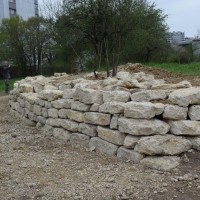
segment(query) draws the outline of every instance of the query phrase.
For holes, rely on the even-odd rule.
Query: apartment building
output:
[[[185,41],[185,33],[180,31],[175,32],[174,30],[172,33],[171,31],[168,35],[168,39],[167,37],[169,43],[172,44],[180,43],[184,41]]]
[[[0,0],[0,23],[3,18],[9,18],[19,15],[17,16],[21,16],[24,20],[26,20],[31,17],[36,16],[38,16],[38,0]]]

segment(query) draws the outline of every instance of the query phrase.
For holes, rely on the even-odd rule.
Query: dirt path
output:
[[[22,121],[13,117],[9,112],[8,101],[8,97],[1,96],[0,99],[0,200],[27,200],[32,199],[37,200],[82,200],[114,200],[118,199],[149,200],[170,200],[174,199],[183,200],[200,200],[200,172],[199,168],[200,162],[200,157],[199,153],[188,153],[189,161],[182,163],[180,167],[172,172],[163,173],[158,171],[152,171],[143,169],[141,165],[134,165],[131,163],[125,163],[113,158],[95,153],[73,148],[50,136],[43,135],[40,131],[35,128],[26,126]],[[179,181],[177,179],[186,179]]]

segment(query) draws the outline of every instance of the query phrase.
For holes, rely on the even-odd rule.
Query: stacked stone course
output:
[[[42,76],[28,77],[15,83],[14,87],[10,97],[10,107],[14,114],[23,118],[28,124],[42,128],[43,132],[52,136],[59,138],[76,147],[81,147],[101,152],[110,155],[115,155],[121,159],[143,164],[156,169],[167,170],[174,168],[180,163],[180,155],[193,148],[200,151],[200,87],[193,87],[189,82],[185,81],[175,84],[167,84],[162,80],[156,80],[153,75],[146,74],[142,72],[133,74],[124,71],[118,73],[116,77],[99,80],[88,80],[88,74],[81,78],[72,79],[74,78],[66,74],[57,74],[54,77],[46,78]]]

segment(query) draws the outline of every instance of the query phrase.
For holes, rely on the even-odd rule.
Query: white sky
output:
[[[198,31],[200,31],[200,0],[151,0],[151,2],[155,2],[158,8],[163,9],[164,13],[168,15],[167,24],[169,25],[170,31],[180,31],[185,32],[185,36],[188,37],[193,37],[197,35]]]
[[[200,33],[200,0],[148,0],[151,2],[155,2],[158,8],[163,9],[164,13],[168,15],[167,24],[169,25],[170,31],[180,31],[185,32],[185,36],[188,37],[192,37],[196,36],[199,31],[199,35]],[[45,0],[39,0],[39,3],[41,6],[41,2]],[[54,1],[56,0],[51,0]]]

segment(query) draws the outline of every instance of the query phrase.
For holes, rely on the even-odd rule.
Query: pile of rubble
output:
[[[93,151],[97,151],[111,155],[115,155],[121,159],[133,161],[135,163],[141,163],[148,167],[161,170],[169,170],[178,166],[181,160],[181,155],[186,152],[192,149],[200,150],[200,87],[193,87],[187,80],[176,84],[166,84],[163,79],[156,80],[153,75],[141,72],[132,74],[125,71],[119,71],[116,77],[108,78],[101,80],[89,80],[89,74],[85,74],[82,78],[74,76],[70,76],[64,73],[47,78],[42,76],[28,77],[15,83],[10,98],[10,107],[14,114],[20,116],[30,124],[43,129],[44,133],[57,137],[76,147],[82,147]]]

